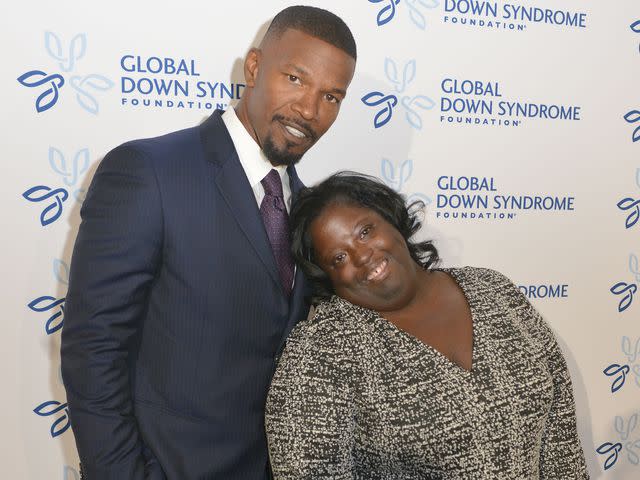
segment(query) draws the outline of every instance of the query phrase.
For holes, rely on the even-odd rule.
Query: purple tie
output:
[[[282,186],[280,176],[276,170],[272,169],[261,181],[265,191],[265,195],[260,206],[260,210],[265,228],[269,239],[276,262],[285,295],[289,296],[292,288],[294,269],[294,264],[290,249],[288,217],[284,202]]]

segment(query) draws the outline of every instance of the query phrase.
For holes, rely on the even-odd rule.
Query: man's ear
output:
[[[244,71],[246,86],[251,87],[255,87],[255,81],[257,77],[259,68],[259,64],[261,57],[261,50],[257,48],[251,48],[247,54],[244,64]]]

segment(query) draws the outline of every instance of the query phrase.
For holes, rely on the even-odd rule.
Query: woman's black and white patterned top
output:
[[[582,448],[577,434],[573,392],[565,361],[549,327],[509,279],[494,271],[468,267],[444,270],[454,278],[464,292],[472,312],[473,338],[472,368],[470,372],[370,310],[357,307],[337,297],[319,306],[313,319],[301,322],[290,336],[271,385],[266,408],[266,429],[275,480],[292,479],[543,479],[564,480],[588,478]]]

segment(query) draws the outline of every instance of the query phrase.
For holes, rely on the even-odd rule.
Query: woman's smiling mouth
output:
[[[379,281],[385,278],[388,272],[388,260],[385,258],[380,261],[374,264],[373,268],[371,269],[366,278],[366,282],[372,282]]]

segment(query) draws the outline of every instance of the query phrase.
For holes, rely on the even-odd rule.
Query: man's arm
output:
[[[130,350],[147,306],[148,294],[160,261],[163,229],[162,208],[155,172],[147,158],[133,147],[124,145],[109,153],[99,166],[81,210],[82,221],[75,244],[66,303],[61,351],[62,371],[76,444],[85,473],[90,480],[140,479],[144,477],[144,462],[141,443],[133,410],[129,372]]]

